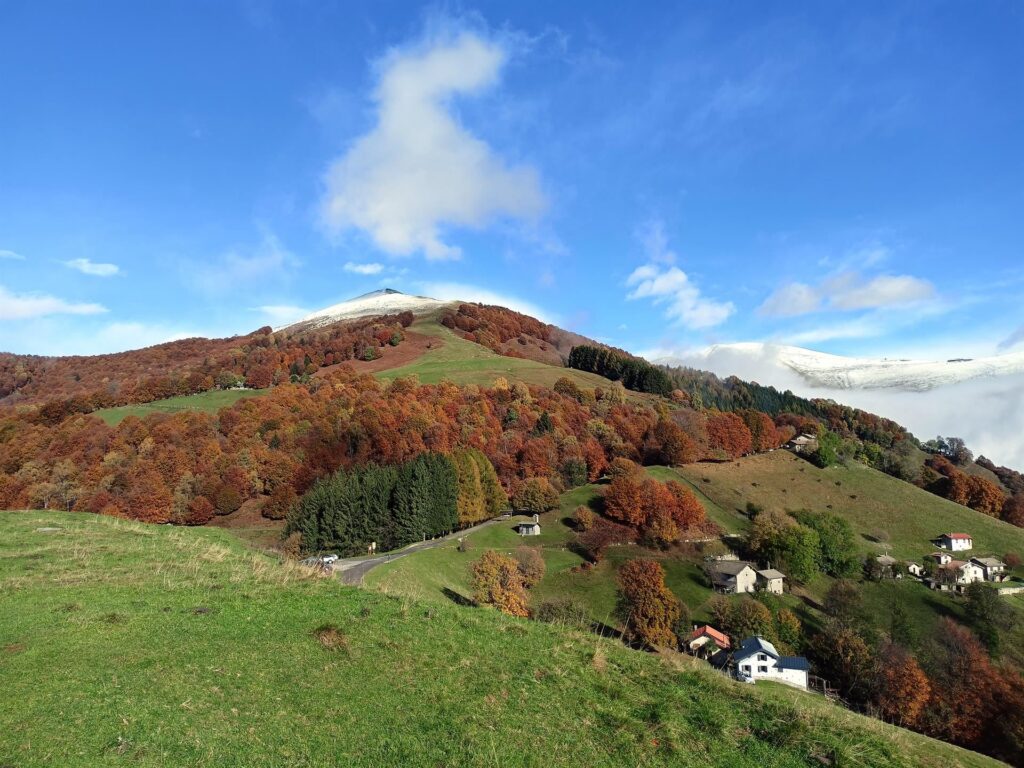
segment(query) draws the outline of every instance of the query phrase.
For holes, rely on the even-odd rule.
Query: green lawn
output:
[[[262,395],[270,391],[266,389],[257,389],[253,390],[213,390],[193,395],[177,397],[141,404],[122,406],[98,410],[94,413],[111,426],[115,426],[128,416],[143,417],[152,413],[174,413],[182,411],[192,411],[215,412],[222,408],[230,406],[242,399]]]
[[[0,514],[0,755],[0,765],[35,766],[423,766],[702,766],[777,768],[793,766],[990,766],[992,761],[846,712],[821,709],[812,695],[788,696],[731,682],[677,657],[643,654],[595,637],[474,608],[424,602],[345,587],[247,550],[224,531],[153,526],[84,514],[33,512]]]

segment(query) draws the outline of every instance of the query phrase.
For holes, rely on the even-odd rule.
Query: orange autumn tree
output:
[[[706,522],[704,509],[691,491],[675,481],[663,483],[639,473],[618,475],[608,487],[604,496],[605,514],[613,520],[642,530],[644,537],[657,546],[666,546],[679,540],[684,531],[704,526]]]
[[[488,550],[471,567],[471,574],[474,599],[480,604],[491,605],[510,616],[529,617],[528,601],[523,575],[516,559]]]
[[[675,646],[678,641],[675,631],[675,626],[681,615],[681,606],[678,600],[666,586],[664,580],[664,571],[659,563],[649,560],[634,560],[623,565],[619,572],[619,609],[628,635],[634,640],[653,647]]]
[[[905,727],[912,727],[917,724],[928,702],[931,692],[931,686],[927,677],[914,657],[902,647],[894,644],[887,644],[882,650],[877,659],[875,682],[875,705],[881,718]]]

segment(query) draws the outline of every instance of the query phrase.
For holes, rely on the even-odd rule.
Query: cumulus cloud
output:
[[[455,301],[459,300],[501,306],[528,315],[547,323],[557,323],[557,317],[536,305],[517,297],[497,292],[484,288],[463,283],[449,282],[423,282],[418,284],[418,289],[425,295],[444,301]]]
[[[626,284],[634,289],[626,296],[630,300],[649,298],[657,305],[665,305],[665,316],[677,323],[692,329],[709,328],[720,324],[734,313],[736,307],[730,302],[719,302],[702,297],[699,290],[682,270],[675,266],[664,268],[654,264],[639,266],[627,279]]]
[[[66,266],[88,275],[103,277],[110,277],[118,274],[120,270],[117,265],[110,263],[96,263],[87,258],[78,258],[62,262]]]
[[[376,275],[382,272],[384,268],[383,264],[375,263],[357,263],[349,261],[344,264],[343,270],[350,273],[364,275]]]
[[[23,260],[26,258],[24,256],[14,251],[5,249],[0,249],[0,259],[17,260]]]
[[[38,318],[54,315],[92,315],[104,313],[108,310],[100,304],[70,302],[52,296],[41,294],[15,294],[0,285],[0,320],[21,320]]]
[[[478,228],[497,218],[536,219],[547,205],[536,170],[526,165],[507,165],[489,145],[460,125],[451,108],[454,97],[475,95],[495,85],[509,53],[502,44],[468,31],[430,39],[410,47],[392,51],[378,63],[378,80],[373,96],[377,109],[377,124],[331,165],[325,176],[325,193],[321,206],[322,223],[335,235],[354,229],[365,232],[376,246],[390,255],[405,256],[421,252],[429,259],[457,259],[462,252],[442,235],[447,226]]]
[[[841,311],[902,307],[917,304],[935,298],[936,294],[934,285],[927,280],[908,275],[882,275],[866,278],[856,272],[847,271],[828,279],[816,286],[800,282],[786,284],[775,291],[759,307],[759,314],[772,317],[790,317],[812,313],[823,309]]]

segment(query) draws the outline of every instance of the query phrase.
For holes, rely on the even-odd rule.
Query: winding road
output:
[[[402,549],[374,556],[341,559],[334,562],[332,568],[343,584],[357,586],[361,585],[365,575],[376,566],[396,560],[419,551],[433,549],[453,540],[463,537],[496,523],[509,521],[496,518],[442,537],[414,543]]]

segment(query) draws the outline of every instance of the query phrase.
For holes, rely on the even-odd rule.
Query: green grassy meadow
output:
[[[434,384],[446,379],[460,385],[473,384],[490,387],[496,378],[502,376],[510,380],[551,387],[559,377],[568,376],[582,387],[609,386],[609,380],[595,374],[549,365],[539,362],[499,355],[480,345],[461,338],[435,320],[423,319],[414,323],[410,330],[437,337],[441,344],[429,350],[409,364],[376,373],[378,377],[386,380],[415,374],[423,384]]]
[[[136,416],[141,418],[153,413],[173,413],[184,411],[214,412],[232,405],[242,399],[259,396],[268,393],[268,389],[242,390],[213,390],[192,395],[170,398],[147,403],[122,406],[98,410],[94,413],[111,426],[115,426],[128,416]]]
[[[612,641],[501,615],[491,610],[424,602],[351,588],[250,551],[225,531],[154,526],[77,513],[28,512],[0,514],[0,728],[0,765],[149,766],[758,766],[991,766],[995,762],[838,709],[818,708],[809,696],[790,698],[731,682],[676,655],[655,656],[626,649]]]
[[[731,462],[687,465],[676,470],[724,510],[743,511],[748,501],[766,509],[828,511],[841,515],[851,522],[858,537],[858,545],[865,554],[878,553],[886,549],[895,557],[917,561],[935,548],[929,541],[942,532],[963,531],[975,537],[972,555],[1003,554],[1008,551],[1024,552],[1024,530],[956,504],[860,464],[820,469],[786,451],[776,451]],[[872,540],[878,531],[885,531],[887,541],[879,543]]]

